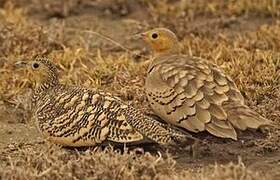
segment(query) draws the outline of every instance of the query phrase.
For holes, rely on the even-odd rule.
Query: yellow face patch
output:
[[[158,29],[151,30],[146,32],[142,34],[144,40],[151,48],[153,50],[160,53],[162,52],[166,52],[170,51],[176,47],[178,46],[178,42],[177,38],[173,32],[172,34],[172,32],[162,28],[158,28]]]

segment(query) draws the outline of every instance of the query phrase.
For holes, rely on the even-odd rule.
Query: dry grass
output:
[[[186,47],[186,53],[197,56],[204,57],[218,64],[226,70],[234,79],[241,90],[248,93],[248,97],[256,98],[257,95],[264,93],[273,91],[273,89],[279,85],[279,67],[280,69],[279,53],[280,25],[277,23],[274,25],[269,26],[265,25],[262,26],[254,32],[245,33],[234,38],[228,37],[228,35],[222,33],[210,40],[206,37],[199,38],[197,37],[187,37],[183,40]]]
[[[24,145],[20,147],[13,147],[8,151],[1,153],[7,153],[6,157],[1,157],[1,162],[0,177],[3,179],[109,179],[173,179],[222,180],[226,179],[231,180],[237,180],[242,179],[246,180],[263,179],[271,177],[269,175],[260,177],[260,174],[246,169],[241,160],[236,164],[232,163],[225,165],[220,165],[216,164],[200,170],[180,170],[176,168],[174,159],[168,156],[163,159],[160,154],[155,156],[149,153],[141,154],[131,151],[124,150],[121,154],[119,150],[114,150],[109,147],[104,150],[99,149],[83,151],[67,150],[54,146],[47,146],[47,148],[42,149],[40,147]]]
[[[202,0],[181,0],[177,1],[167,0],[157,0],[152,2],[143,0],[143,2],[147,3],[156,17],[172,13],[173,15],[180,16],[186,16],[191,20],[199,16],[205,16],[220,17],[224,16],[228,17],[235,16],[244,16],[257,15],[263,17],[279,17],[280,4],[277,0],[269,0],[265,1],[259,0],[242,0],[230,1],[210,0],[206,2]]]
[[[100,21],[104,20],[108,26],[107,32],[111,32],[111,36],[114,37],[114,29],[117,22],[125,29],[121,32],[124,37],[132,35],[139,29],[139,24],[146,28],[158,26],[168,27],[175,31],[182,41],[185,53],[206,58],[220,65],[235,81],[251,107],[276,123],[280,125],[280,49],[280,22],[273,18],[280,16],[280,3],[274,0],[262,1],[247,0],[227,1],[212,0],[207,2],[202,0],[197,1],[189,0],[173,1],[153,1],[139,0],[134,4],[127,0],[121,0],[117,2],[108,0],[103,4],[100,12],[99,5],[103,2],[86,0],[68,5],[34,0],[32,5],[23,0],[13,3],[7,3],[0,10],[0,106],[5,108],[9,104],[15,105],[28,114],[29,107],[26,97],[27,89],[31,89],[32,78],[25,72],[18,72],[12,67],[15,61],[22,58],[28,59],[37,54],[44,55],[52,58],[61,70],[61,80],[65,83],[82,85],[88,87],[96,87],[110,92],[135,105],[133,106],[149,109],[145,97],[143,88],[146,64],[135,62],[131,53],[123,50],[114,50],[115,45],[94,35],[78,31],[88,29],[104,33],[97,23],[95,28],[90,26],[91,18],[98,17]],[[250,144],[238,144],[237,148],[243,147],[243,151],[237,152],[232,156],[228,155],[224,164],[209,165],[212,161],[205,157],[202,163],[191,160],[193,168],[179,166],[173,157],[168,156],[163,158],[147,153],[140,155],[130,151],[120,153],[110,148],[104,151],[99,150],[75,151],[62,149],[53,146],[33,144],[29,145],[21,145],[17,144],[12,148],[7,144],[0,152],[0,179],[198,179],[203,180],[230,179],[271,179],[278,174],[265,173],[262,166],[256,167],[257,171],[250,170],[241,160],[236,163],[227,163],[236,160],[237,155],[246,156],[245,160],[250,158],[257,161],[256,156],[274,155],[275,159],[279,157],[280,139],[280,131],[277,127],[269,131],[267,139],[252,140]],[[113,10],[118,12],[118,8],[127,8],[128,12],[127,19],[113,19],[109,12]],[[223,149],[222,143],[206,142],[205,147],[207,153],[217,150]],[[125,44],[127,38],[120,42],[129,48],[134,46],[147,55],[145,49],[133,41]],[[140,13],[148,12],[147,18],[143,19],[134,12],[134,6]],[[227,143],[228,150],[237,147]],[[79,18],[80,26],[72,18]],[[276,159],[272,166],[279,166]],[[88,12],[85,8],[93,8],[92,12]],[[62,14],[58,15],[61,9],[65,8]],[[38,16],[33,12],[42,12]],[[147,59],[139,57],[141,62]],[[103,10],[110,9],[103,15]],[[61,17],[68,17],[60,21]],[[253,145],[252,153],[245,151],[250,151]],[[25,119],[24,123],[31,120]],[[18,123],[11,119],[12,123]],[[113,50],[108,51],[108,47]],[[0,118],[0,128],[2,122]]]

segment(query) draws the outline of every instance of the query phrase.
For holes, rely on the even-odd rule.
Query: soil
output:
[[[213,40],[217,34],[223,34],[234,39],[239,35],[243,35],[251,31],[255,31],[263,25],[270,25],[276,22],[275,18],[267,16],[249,15],[231,17],[229,16],[210,16],[203,14],[198,14],[185,25],[181,25],[175,26],[177,21],[171,22],[165,17],[158,24],[140,3],[132,3],[125,1],[118,1],[119,3],[108,1],[84,1],[71,4],[66,6],[64,11],[60,11],[61,5],[52,5],[55,7],[44,7],[37,5],[30,4],[24,1],[19,1],[16,6],[26,8],[29,20],[38,23],[47,28],[55,26],[59,23],[63,23],[66,28],[64,29],[65,33],[72,34],[71,29],[82,30],[89,29],[100,32],[105,35],[124,45],[133,51],[147,54],[146,48],[142,48],[142,44],[131,39],[132,35],[142,31],[151,27],[162,26],[166,26],[172,29],[178,33],[180,38],[190,35],[201,37],[209,36],[209,40]],[[247,100],[250,106],[272,119],[278,125],[272,128],[263,130],[239,132],[239,140],[237,141],[222,139],[213,137],[207,134],[198,135],[201,140],[195,148],[195,154],[193,158],[187,148],[178,150],[174,154],[179,169],[192,169],[197,170],[202,167],[212,164],[218,163],[225,164],[231,162],[238,162],[240,158],[247,167],[251,170],[260,172],[264,174],[269,174],[276,179],[280,177],[280,113],[280,109],[271,105],[279,103],[280,97],[278,96],[271,98],[267,93],[257,105],[256,101],[262,96],[256,96]],[[8,152],[7,149],[11,149],[14,145],[25,144],[29,144],[37,148],[44,148],[44,142],[34,123],[23,109],[10,102],[4,100],[0,102],[0,152]],[[87,40],[92,41],[91,46],[101,48],[103,53],[119,53],[124,50],[99,37],[89,35]],[[70,43],[71,35],[64,36]],[[276,91],[280,91],[276,86],[275,84]]]

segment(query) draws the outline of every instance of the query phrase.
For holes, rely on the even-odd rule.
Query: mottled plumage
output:
[[[34,106],[34,114],[40,130],[45,138],[52,142],[66,146],[93,146],[110,142],[119,143],[137,143],[154,142],[162,144],[167,144],[172,143],[186,139],[186,135],[147,116],[132,107],[127,105],[117,98],[107,93],[102,92],[95,89],[88,89],[80,87],[63,85],[59,83],[56,68],[48,59],[38,58],[30,62],[18,62],[17,65],[28,67],[36,80],[36,88],[33,95],[32,102]]]
[[[258,128],[261,126],[270,124],[270,121],[262,117],[244,104],[244,99],[240,92],[231,78],[224,73],[218,66],[203,59],[180,54],[180,47],[176,35],[168,29],[158,28],[141,34],[141,35],[154,51],[156,57],[152,61],[149,67],[145,84],[146,93],[151,106],[155,113],[165,121],[193,132],[200,132],[205,130],[214,135],[219,137],[237,139],[237,136],[235,128],[243,130],[250,128]]]

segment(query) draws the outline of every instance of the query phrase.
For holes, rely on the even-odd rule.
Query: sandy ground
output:
[[[198,170],[202,167],[217,163],[225,164],[231,162],[237,162],[240,158],[248,169],[265,174],[269,174],[271,178],[276,179],[280,177],[280,132],[279,128],[280,122],[280,108],[279,104],[280,96],[279,84],[269,84],[270,88],[266,89],[267,84],[261,84],[257,79],[249,80],[244,77],[251,73],[246,71],[244,76],[238,75],[239,70],[229,70],[229,67],[222,63],[227,61],[227,56],[233,55],[224,50],[216,60],[210,55],[221,40],[216,39],[226,37],[223,42],[230,44],[235,48],[243,48],[250,52],[257,50],[272,50],[271,54],[278,54],[280,43],[272,39],[276,45],[272,46],[266,44],[250,43],[254,37],[250,37],[250,32],[255,32],[265,27],[277,25],[277,18],[261,12],[236,15],[228,14],[222,10],[212,14],[203,13],[193,7],[188,10],[186,15],[172,15],[173,10],[166,10],[160,5],[156,6],[159,10],[151,8],[141,1],[133,3],[126,1],[107,1],[77,1],[63,4],[49,3],[42,4],[37,2],[32,4],[21,1],[17,2],[16,7],[25,9],[28,21],[39,24],[49,32],[49,39],[60,37],[60,42],[67,42],[67,46],[74,44],[71,40],[81,36],[87,44],[92,57],[99,53],[95,50],[100,48],[103,54],[118,54],[125,53],[124,50],[101,38],[91,34],[82,34],[77,35],[79,30],[92,30],[103,34],[124,45],[133,52],[140,52],[145,55],[149,55],[147,49],[143,47],[141,43],[131,39],[132,35],[152,27],[165,26],[175,31],[186,44],[186,52],[190,53],[188,45],[192,47],[192,54],[212,59],[223,66],[226,71],[232,75],[244,94],[250,107],[256,110],[279,125],[264,132],[254,131],[239,132],[240,137],[239,141],[223,140],[204,134],[199,135],[202,141],[198,145],[195,157],[191,157],[188,150],[182,149],[174,153],[178,169],[186,170]],[[13,103],[16,96],[7,97],[3,96],[0,100],[0,150],[3,154],[2,159],[11,152],[11,156],[16,156],[15,151],[11,151],[14,147],[30,145],[34,148],[45,148],[44,142],[37,130],[34,122],[30,119],[30,115],[23,106],[17,106]],[[142,97],[140,98],[127,96],[120,92],[115,93],[124,99],[132,102],[136,100],[135,106],[140,108],[141,104],[148,108],[142,91],[136,91],[141,94],[131,95]],[[139,76],[135,82],[143,85],[144,77]],[[106,90],[106,76],[104,76],[104,86],[101,79],[100,87]],[[273,70],[279,72],[279,58]],[[240,36],[244,37],[244,47],[240,47],[242,43]],[[257,93],[254,85],[263,91]],[[162,16],[155,13],[162,13],[168,15]],[[133,62],[139,59],[130,57]],[[188,44],[188,37],[193,40]],[[234,42],[240,43],[235,47]],[[56,35],[63,32],[63,36]],[[109,91],[114,90],[111,85]],[[260,77],[265,79],[266,74]],[[217,40],[216,44],[210,42]],[[144,61],[145,57],[141,59],[138,61]],[[123,86],[129,86],[129,82]],[[243,65],[242,69],[247,67]],[[130,90],[133,92],[133,86]],[[246,38],[248,32],[248,40]]]

